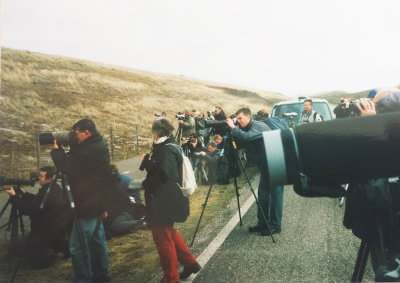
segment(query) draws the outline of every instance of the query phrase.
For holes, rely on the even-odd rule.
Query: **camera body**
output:
[[[177,115],[174,116],[179,120],[184,120],[185,118],[185,117],[184,113],[180,112],[178,112]]]
[[[145,171],[143,170],[149,168],[149,166],[151,161],[150,160],[150,154],[146,154],[144,157],[144,158],[139,168],[140,171]]]
[[[211,111],[207,111],[207,116],[210,117],[211,115],[215,116],[215,113],[212,109]]]

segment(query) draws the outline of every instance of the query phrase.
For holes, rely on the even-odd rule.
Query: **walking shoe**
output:
[[[188,267],[184,267],[183,271],[179,274],[179,278],[181,279],[185,279],[189,277],[192,274],[194,274],[200,271],[201,269],[200,263],[196,262],[195,263]]]
[[[271,229],[271,231],[270,231],[266,228],[262,230],[260,234],[263,236],[268,236],[282,232],[281,231],[281,229],[279,228]]]
[[[262,230],[266,229],[266,227],[261,225],[257,225],[253,226],[250,226],[248,230],[250,233],[254,233],[264,231]]]

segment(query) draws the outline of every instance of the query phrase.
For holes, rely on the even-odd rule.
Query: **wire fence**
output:
[[[40,145],[38,139],[39,132],[23,139],[8,138],[0,140],[0,176],[18,178],[28,178],[30,173],[34,171],[39,171],[40,167],[47,165],[53,165],[50,155],[51,145]],[[143,129],[141,134],[141,129],[137,123],[134,128],[135,132],[128,135],[120,129],[113,127],[109,127],[107,132],[102,131],[102,135],[106,142],[108,143],[111,161],[118,161],[128,159],[150,150],[152,139],[144,136],[148,134]]]

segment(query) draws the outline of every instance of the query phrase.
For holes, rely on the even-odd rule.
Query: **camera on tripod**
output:
[[[56,131],[54,132],[47,132],[39,133],[39,141],[40,145],[49,145],[53,144],[55,138],[57,140],[57,144],[63,146],[68,146],[76,143],[75,136],[74,132],[66,131]]]
[[[185,116],[182,112],[178,112],[177,115],[174,116],[179,120],[184,120]]]
[[[37,173],[39,172],[32,172],[31,171],[29,180],[23,179],[12,179],[0,176],[0,186],[12,185],[21,186],[34,186],[36,181],[38,181],[39,174]],[[9,189],[5,189],[3,190],[7,190]]]

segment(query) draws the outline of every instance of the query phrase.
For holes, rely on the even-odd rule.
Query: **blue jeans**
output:
[[[260,207],[265,215],[268,225],[271,230],[281,229],[282,212],[283,202],[283,186],[279,186],[271,188],[269,186],[267,174],[261,172],[260,176],[260,180],[258,190],[258,199],[260,206],[258,208],[257,215],[258,223],[256,225],[265,226],[265,221],[262,214]]]
[[[109,277],[108,255],[103,225],[102,220],[98,218],[92,218],[90,219],[77,219],[73,224],[69,247],[72,259],[74,274],[74,282],[92,282],[92,273],[94,278],[102,279],[101,278]],[[101,221],[99,226],[96,230],[99,221]]]

